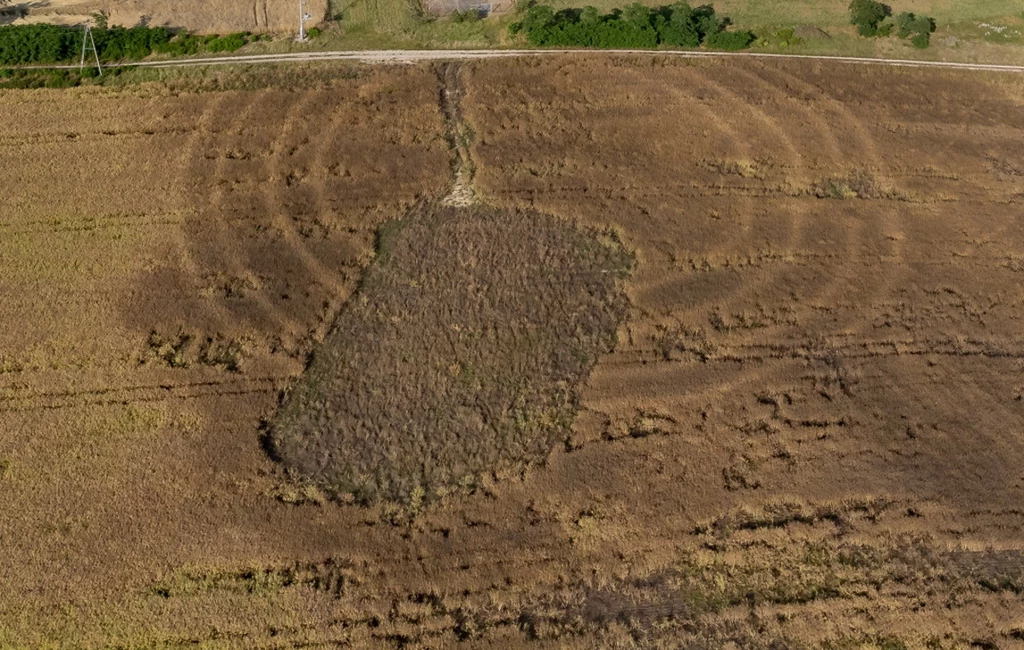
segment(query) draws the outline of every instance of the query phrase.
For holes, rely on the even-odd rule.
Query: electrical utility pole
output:
[[[87,51],[91,49],[94,55],[98,73],[102,77],[102,68],[98,56],[98,52],[92,32],[89,23],[85,23],[83,30],[83,43],[80,62],[80,75],[84,72],[85,61]]]
[[[308,13],[306,11],[306,0],[299,0],[299,15],[300,19],[299,24],[299,35],[297,40],[301,42],[306,41],[305,21],[313,17]]]

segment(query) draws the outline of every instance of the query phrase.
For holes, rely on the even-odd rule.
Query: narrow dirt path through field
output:
[[[464,120],[461,108],[461,100],[465,92],[461,71],[461,64],[454,62],[444,62],[437,66],[436,71],[440,84],[439,103],[445,126],[445,136],[452,151],[452,166],[453,178],[451,187],[442,204],[460,207],[470,206],[477,201],[473,184],[475,170],[470,151],[470,144],[473,133]]]

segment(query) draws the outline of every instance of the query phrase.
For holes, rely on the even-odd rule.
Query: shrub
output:
[[[856,24],[857,28],[858,34],[865,37],[872,37],[877,35],[877,26],[866,23],[859,23],[861,24]]]
[[[316,27],[312,27],[307,31],[307,35],[309,39],[315,39],[319,37],[322,33],[320,29]]]
[[[933,18],[926,16],[918,16],[910,12],[903,12],[896,17],[896,24],[898,28],[897,35],[901,38],[906,38],[915,34],[929,34],[935,31],[936,25]]]
[[[896,16],[895,22],[897,27],[897,35],[901,38],[906,38],[911,35],[912,31],[910,26],[914,19],[914,14],[909,12],[902,12]]]
[[[44,86],[47,88],[67,88],[77,85],[78,81],[65,71],[61,70],[51,72],[45,77]]]
[[[930,40],[930,34],[936,30],[936,24],[933,18],[926,16],[918,16],[910,12],[902,12],[896,18],[897,36],[904,39],[910,37],[913,45],[918,48],[923,49],[928,47]]]
[[[91,18],[93,19],[96,29],[105,30],[108,28],[108,22],[109,18],[108,14],[104,11],[99,11],[91,14]]]
[[[184,33],[180,33],[168,42],[161,44],[154,48],[155,51],[173,56],[179,56],[195,54],[199,51],[201,39],[197,36]]]
[[[135,60],[144,58],[171,39],[171,33],[165,28],[132,27],[134,28],[115,27],[108,29],[95,29],[91,31],[101,60],[111,61],[120,60]],[[76,40],[81,44],[81,34],[76,32]]]
[[[247,44],[248,40],[248,34],[240,32],[221,37],[215,37],[211,39],[205,44],[208,51],[215,53],[227,51],[232,52],[237,50]]]
[[[733,51],[745,49],[755,38],[753,34],[748,31],[719,31],[709,35],[706,41],[707,46],[717,49]]]
[[[56,88],[64,88],[79,85],[81,78],[77,70],[43,69],[33,69],[29,70],[0,70],[0,88],[9,89]]]
[[[874,36],[878,35],[880,23],[892,13],[890,7],[875,0],[852,0],[849,6],[849,11],[851,24],[856,25],[859,33],[863,36]]]
[[[923,16],[917,16],[912,26],[912,29],[919,34],[929,34],[934,32],[937,27],[936,22],[933,17]]]
[[[475,22],[480,19],[480,12],[476,9],[471,8],[464,11],[454,11],[452,14],[452,21],[456,23]]]

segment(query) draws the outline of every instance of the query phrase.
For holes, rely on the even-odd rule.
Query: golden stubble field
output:
[[[325,503],[317,490],[290,485],[261,447],[262,426],[372,260],[376,227],[448,189],[452,159],[438,102],[439,79],[429,68],[317,69],[318,82],[194,92],[176,85],[0,93],[5,126],[0,141],[0,542],[0,647],[725,647],[1018,647],[1024,644],[1024,464],[1022,343],[1024,79],[1010,76],[788,63],[679,62],[601,57],[479,63],[462,68],[463,108],[478,198],[502,208],[528,207],[601,229],[612,227],[639,261],[625,288],[633,304],[614,353],[601,357],[587,383],[572,435],[540,466],[488,478],[473,492],[430,505],[411,519],[394,509]]]

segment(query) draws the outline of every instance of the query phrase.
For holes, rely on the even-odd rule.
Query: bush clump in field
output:
[[[897,29],[897,36],[903,39],[910,38],[912,44],[919,49],[927,48],[930,42],[930,35],[936,30],[936,24],[933,18],[926,16],[919,16],[909,12],[903,12],[897,16],[895,22]]]
[[[774,32],[769,36],[760,38],[759,45],[764,46],[773,46],[781,48],[786,48],[790,46],[800,45],[804,45],[804,39],[798,36],[794,28],[785,28]]]
[[[481,18],[480,10],[473,8],[463,11],[459,11],[457,10],[452,13],[451,18],[452,22],[457,23],[473,23],[479,21]]]
[[[270,450],[301,482],[320,486],[327,494],[369,504],[383,499],[413,507],[452,491],[473,486],[483,474],[543,460],[556,445],[565,443],[577,409],[577,387],[586,379],[598,356],[613,349],[617,329],[630,308],[620,285],[632,267],[632,258],[613,237],[531,211],[424,206],[380,231],[377,256],[361,285],[314,356],[304,376],[284,400],[266,433]]]
[[[730,23],[729,18],[719,18],[711,5],[693,8],[683,1],[671,5],[652,8],[637,3],[603,14],[593,7],[555,11],[551,6],[537,4],[530,6],[522,20],[510,25],[511,34],[523,33],[530,44],[536,46],[572,46],[606,48],[653,48],[660,45],[695,48],[702,44],[719,49],[744,49],[756,38],[748,31],[726,31]]]
[[[852,170],[848,174],[833,176],[812,185],[811,193],[818,198],[837,199],[879,199],[899,201],[906,201],[910,198],[906,193],[898,189],[882,184],[867,170]]]
[[[911,12],[902,12],[892,20],[892,8],[875,0],[852,0],[849,9],[851,23],[857,26],[858,32],[863,36],[889,36],[895,26],[897,36],[902,39],[909,38],[914,46],[921,49],[927,48],[930,42],[930,35],[936,30],[936,23],[933,18],[926,16],[919,16]]]

